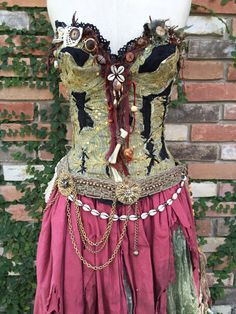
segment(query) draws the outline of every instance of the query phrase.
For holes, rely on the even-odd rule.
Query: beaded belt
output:
[[[124,204],[132,204],[139,199],[156,193],[166,189],[180,182],[182,176],[187,175],[188,172],[186,164],[180,164],[173,167],[156,175],[146,177],[141,179],[133,180],[127,177],[121,182],[116,182],[107,179],[87,178],[76,175],[71,175],[68,170],[68,163],[63,163],[63,165],[59,167],[59,173],[57,181],[59,189],[62,195],[69,196],[75,187],[78,194],[98,199],[117,200]]]
[[[67,197],[67,207],[68,228],[72,244],[77,255],[83,264],[95,271],[101,271],[113,262],[120,248],[126,233],[129,221],[134,221],[134,228],[133,255],[138,257],[139,253],[138,239],[139,227],[139,221],[145,219],[149,216],[154,216],[159,212],[164,210],[166,205],[171,205],[181,192],[187,178],[187,166],[184,164],[177,165],[171,169],[162,172],[156,175],[133,181],[126,177],[123,182],[114,183],[114,181],[94,179],[83,178],[71,175],[68,170],[68,162],[65,166],[64,161],[58,165],[57,174],[58,176],[56,182],[59,192],[63,195]],[[84,257],[78,246],[75,236],[72,224],[70,202],[73,202],[75,210],[78,229],[85,249],[94,254],[101,252],[108,241],[114,221],[123,221],[123,226],[118,241],[113,252],[105,262],[99,265],[93,265]],[[93,242],[88,236],[84,227],[81,215],[81,209],[108,221],[105,232],[98,242]],[[144,209],[141,213],[138,204],[139,198],[154,194],[170,187],[180,182],[180,185],[170,198],[156,208],[152,208],[147,213]],[[77,193],[87,196],[97,198],[112,199],[111,213],[101,212],[97,209],[91,208],[88,204],[84,204],[81,200],[77,199]],[[125,215],[118,216],[116,210],[117,201],[128,205],[128,209]],[[50,207],[58,196],[58,192],[55,197],[46,207]],[[130,206],[134,203],[134,208]]]

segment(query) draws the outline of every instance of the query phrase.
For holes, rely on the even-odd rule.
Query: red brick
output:
[[[9,136],[7,135],[3,137],[4,141],[40,141],[43,139],[37,138],[33,135],[25,135],[24,137],[20,136],[20,134],[15,135],[17,136]],[[8,132],[8,130],[16,131],[20,132],[20,131],[24,126],[25,125],[14,123],[4,123],[0,125],[0,130],[6,130],[4,131]],[[50,124],[38,124],[38,129],[45,127],[48,129],[50,129]],[[46,138],[42,140],[46,140],[48,138]]]
[[[236,18],[233,19],[232,28],[232,35],[235,36],[236,36]]]
[[[69,100],[69,96],[68,91],[65,86],[64,86],[62,82],[60,82],[59,85],[59,89],[60,95],[61,93],[63,97],[67,100]]]
[[[221,218],[218,218],[217,221],[217,225],[216,236],[227,236],[229,233],[229,226],[225,224],[225,219]]]
[[[234,66],[230,64],[229,66],[228,64],[227,75],[227,79],[230,81],[235,81],[236,79],[236,67],[234,67]]]
[[[198,219],[196,223],[197,227],[197,232],[198,236],[212,236],[212,223],[210,219],[200,219],[199,221]]]
[[[192,124],[191,136],[191,140],[194,141],[235,141],[236,139],[236,124],[194,124],[193,126]]]
[[[222,208],[220,212],[213,209],[211,209],[207,210],[206,215],[208,217],[233,217],[235,216],[235,212],[234,214],[233,210],[236,205],[236,203],[234,202],[223,202],[218,204],[217,208],[218,210],[221,206]],[[211,208],[213,204],[211,202],[207,202],[208,209],[209,208]],[[229,207],[225,213],[224,210],[224,209],[228,208]]]
[[[9,77],[16,77],[17,75],[15,71],[13,70],[6,70],[0,69],[0,76]],[[22,61],[26,62],[27,65],[30,65],[30,59],[28,58],[22,58],[21,57],[20,62]],[[13,58],[8,58],[8,65],[12,65]]]
[[[23,195],[23,193],[17,190],[15,186],[11,185],[3,185],[5,186],[0,186],[0,194],[4,197],[5,201],[10,202],[17,200],[19,200]]]
[[[11,37],[13,42],[16,47],[14,47],[14,53],[18,54],[19,53],[27,54],[40,55],[47,55],[48,53],[48,51],[47,50],[43,50],[37,49],[38,50],[30,49],[28,50],[30,51],[25,51],[25,48],[19,49],[16,48],[23,45],[24,39],[24,35],[22,38],[20,35],[16,35],[13,37]],[[0,35],[0,45],[5,47],[9,47],[9,45],[6,41],[9,37],[10,36],[3,34],[5,35]],[[46,40],[48,43],[49,46],[52,41],[52,38],[49,36],[37,36],[36,43],[42,42],[40,41],[42,40]]]
[[[34,108],[34,103],[32,102],[1,102],[0,105],[0,112],[6,110],[7,110],[10,115],[13,111],[16,113],[16,117],[14,114],[10,120],[14,121],[19,120],[20,120],[20,116],[22,112],[26,115],[29,115],[30,117],[26,119],[29,120],[33,120]],[[0,119],[1,121],[1,117],[0,115]]]
[[[0,89],[0,99],[3,100],[24,100],[22,101],[29,100],[52,100],[53,96],[49,89],[41,89],[22,86],[20,87],[12,87]]]
[[[172,89],[171,97],[171,101],[177,100],[178,98],[178,92],[177,87],[175,84]]]
[[[207,280],[208,284],[210,287],[217,283],[217,277],[212,273],[206,273]],[[228,286],[229,287],[233,286],[234,276],[233,272],[232,274],[231,272],[229,275],[229,278],[223,280],[223,282],[224,286]]]
[[[214,11],[214,13],[235,14],[236,14],[236,3],[233,1],[229,1],[226,5],[222,6],[220,0],[193,0],[192,4],[200,5],[205,7],[209,9]],[[206,10],[202,8],[198,8],[197,10],[191,10],[195,13],[209,13],[209,10]]]
[[[225,104],[224,107],[224,119],[233,120],[235,120],[236,118],[236,104]]]
[[[224,244],[225,240],[225,237],[206,237],[207,243],[202,246],[202,251],[205,252],[209,252],[207,253],[214,252],[215,252],[220,245]]]
[[[227,101],[236,100],[236,92],[235,83],[206,83],[208,82],[200,83],[195,83],[185,82],[185,90],[187,98],[190,101]]]
[[[7,3],[7,7],[11,7],[15,5],[23,7],[46,7],[46,0],[30,0],[32,1],[26,0],[9,0],[5,3]]]
[[[217,61],[194,61],[186,60],[183,65],[183,69],[182,78],[190,80],[201,80],[205,79],[212,80],[219,79],[223,78],[224,66],[223,62]]]
[[[0,76],[9,77],[16,77],[23,76],[23,75],[19,75],[13,70],[6,70],[0,69]],[[30,59],[28,58],[22,58],[21,57],[20,62],[24,61],[28,67],[29,73],[28,71],[28,76],[31,76],[32,74],[32,72],[30,64]],[[37,77],[41,77],[45,76],[45,74],[41,72],[38,72],[37,75]],[[12,65],[13,58],[8,58],[8,65]],[[44,62],[46,61],[41,59],[43,58],[38,58],[39,63],[40,61]],[[24,72],[24,77],[25,77],[25,73]]]
[[[225,257],[224,257],[221,259],[223,263],[218,265],[212,268],[215,270],[221,270],[225,269],[228,265],[228,259],[226,255]]]
[[[224,197],[226,192],[234,193],[233,192],[233,185],[232,185],[229,183],[220,183],[219,186],[219,196],[223,196]]]
[[[235,180],[236,178],[236,170],[235,163],[195,163],[189,162],[188,164],[189,174],[191,178],[196,179],[230,179]]]
[[[41,160],[45,160],[50,161],[48,160],[53,160],[54,154],[51,153],[46,151],[47,150],[40,150],[39,153],[39,157]]]
[[[12,215],[11,218],[12,220],[21,221],[26,221],[33,222],[38,220],[31,218],[26,210],[25,212],[25,206],[21,204],[16,204],[18,205],[11,205],[5,210]]]

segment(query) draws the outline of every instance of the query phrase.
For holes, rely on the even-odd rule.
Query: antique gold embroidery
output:
[[[80,173],[81,169],[81,164],[82,152],[85,151],[88,157],[85,161],[86,170],[83,174],[84,177],[91,178],[107,178],[106,168],[108,163],[105,159],[105,155],[110,144],[110,135],[109,126],[107,120],[108,111],[104,86],[104,79],[97,74],[100,70],[100,65],[95,63],[91,53],[85,64],[81,67],[76,64],[72,56],[68,53],[62,53],[60,56],[60,64],[61,78],[65,86],[69,91],[82,92],[86,91],[86,101],[85,109],[89,114],[94,123],[93,127],[84,127],[81,131],[78,119],[78,109],[72,95],[70,99],[70,108],[72,128],[72,147],[68,155],[69,167],[72,174]],[[136,113],[136,126],[134,131],[130,137],[130,147],[134,147],[134,154],[132,162],[127,164],[129,172],[133,179],[147,176],[147,168],[151,159],[147,157],[148,152],[145,148],[145,140],[141,135],[143,128],[143,118],[140,110],[143,105],[143,97],[152,93],[156,94],[164,90],[175,77],[177,70],[177,63],[179,56],[178,50],[161,63],[157,70],[153,72],[143,73],[138,73],[138,68],[152,52],[155,45],[151,44],[139,55],[131,66],[132,79],[136,82],[136,105],[138,109]],[[156,159],[158,160],[152,168],[152,174],[156,174],[162,171],[170,169],[175,165],[175,161],[169,152],[169,159],[161,160],[158,154],[162,146],[161,139],[163,112],[163,106],[161,98],[154,98],[151,104],[151,135],[153,139]],[[133,97],[131,89],[129,95],[131,106]],[[77,48],[83,49],[80,43]]]

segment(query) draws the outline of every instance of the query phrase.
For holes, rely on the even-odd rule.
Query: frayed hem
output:
[[[46,307],[46,313],[44,314],[61,314],[61,298],[57,289],[56,286],[53,285],[50,292],[47,302]]]

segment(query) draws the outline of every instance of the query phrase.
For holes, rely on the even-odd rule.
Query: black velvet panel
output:
[[[110,174],[110,170],[108,164],[105,168],[105,171],[108,177],[112,176]]]
[[[75,99],[78,110],[78,118],[80,126],[80,131],[85,127],[93,127],[94,123],[92,119],[89,114],[85,111],[85,107],[85,103],[90,100],[89,97],[86,101],[85,99],[86,95],[86,92],[79,93],[77,92],[72,92],[72,95]],[[86,109],[90,109],[88,108],[86,108]]]
[[[86,164],[86,159],[90,159],[89,158],[87,154],[85,149],[83,147],[82,149],[82,155],[81,159],[82,161],[80,166],[80,170],[78,172],[83,174],[84,172],[85,174],[87,167],[86,169],[85,162]]]
[[[154,145],[153,140],[150,133],[151,127],[151,101],[157,96],[152,94],[147,96],[143,96],[143,105],[140,111],[142,113],[143,117],[143,121],[144,129],[141,133],[141,136],[146,139],[145,140],[146,148],[149,152],[145,155],[150,159],[149,165],[147,167],[147,175],[149,175],[151,171],[151,168],[154,166],[155,162],[158,162],[155,155],[156,150],[154,149]]]
[[[154,166],[155,162],[159,163],[159,162],[156,157],[155,152],[156,154],[156,149],[154,149],[153,139],[151,137],[150,140],[149,139],[146,145],[146,147],[149,153],[145,155],[147,155],[147,158],[151,159],[150,160],[149,165],[147,167],[147,175],[149,175],[153,166]]]
[[[140,111],[142,113],[143,119],[144,130],[141,133],[141,134],[144,138],[148,139],[150,135],[151,123],[151,102],[156,96],[152,94],[151,95],[145,96],[143,96],[143,105]]]
[[[164,110],[162,124],[162,130],[161,139],[162,145],[161,149],[159,153],[160,158],[163,160],[167,158],[168,160],[169,158],[169,156],[166,149],[164,138],[164,122],[167,109],[168,102],[168,98],[166,95],[165,99],[166,98],[165,102],[163,103],[164,107]],[[168,91],[167,94],[169,95]],[[165,89],[164,93],[166,91]]]
[[[176,45],[172,44],[166,44],[168,45],[158,46],[153,48],[152,52],[146,59],[143,65],[140,65],[138,73],[148,72],[153,72],[158,68],[162,61],[163,61],[166,59],[176,51]]]
[[[70,47],[66,47],[61,50],[62,53],[67,52],[71,55],[78,66],[83,66],[88,59],[89,57],[89,53],[86,52],[79,48]]]

